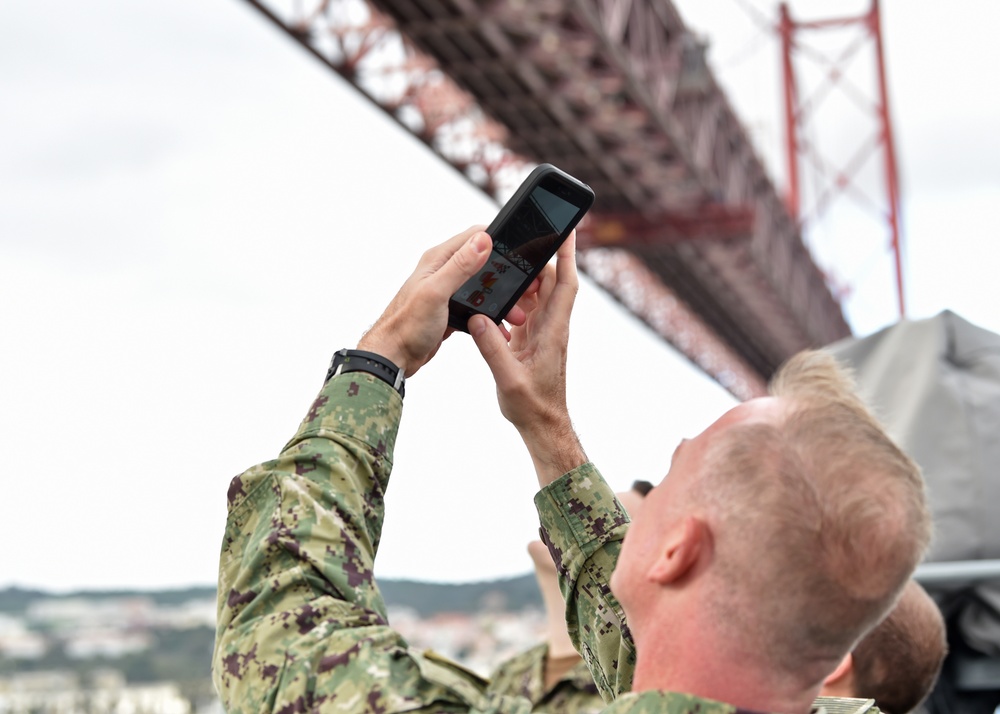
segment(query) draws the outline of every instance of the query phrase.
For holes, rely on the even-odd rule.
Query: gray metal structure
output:
[[[940,605],[948,623],[951,651],[938,686],[930,700],[931,711],[942,714],[992,712],[1000,703],[1000,337],[947,311],[927,320],[902,322],[863,339],[845,341],[829,347],[834,354],[853,367],[863,394],[904,450],[918,462],[923,470],[934,520],[935,538],[927,562],[919,567],[915,575]]]

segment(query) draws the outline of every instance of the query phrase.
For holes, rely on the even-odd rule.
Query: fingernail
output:
[[[486,327],[485,322],[485,318],[475,316],[469,319],[468,327],[471,335],[476,336],[482,335]]]
[[[479,232],[472,237],[470,241],[473,250],[477,253],[481,253],[490,248],[490,242],[486,234],[482,232]]]

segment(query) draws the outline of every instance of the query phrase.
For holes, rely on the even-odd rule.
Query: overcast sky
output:
[[[495,214],[496,206],[240,0],[7,3],[0,10],[0,428],[5,497],[0,502],[0,585],[71,588],[177,586],[214,583],[229,481],[242,470],[277,454],[313,400],[333,350],[357,343],[427,247]],[[885,1],[890,84],[903,174],[907,291],[911,317],[923,317],[949,307],[980,326],[1000,332],[1000,306],[995,285],[1000,196],[1000,103],[991,74],[1000,58],[992,33],[1000,24],[1000,6],[989,0],[955,3]],[[527,572],[524,544],[535,533],[533,474],[515,433],[498,414],[490,378],[471,341],[460,334],[409,384],[377,574],[457,582]],[[587,451],[617,489],[637,478],[659,481],[676,441],[699,432],[735,401],[592,286],[585,282],[575,311],[570,362],[570,406]],[[776,47],[735,0],[685,0],[678,5],[694,29],[711,41],[710,57],[778,183],[782,184]],[[896,318],[884,233],[846,210],[809,236],[816,252],[835,257],[831,268],[856,287],[846,306],[857,333],[867,334]],[[865,123],[837,109],[832,126],[833,143],[850,141]],[[851,3],[793,3],[832,11]]]

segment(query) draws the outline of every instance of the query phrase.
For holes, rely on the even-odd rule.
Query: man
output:
[[[814,354],[797,361],[777,382],[777,397],[742,404],[676,450],[668,477],[647,497],[630,530],[628,517],[580,446],[565,407],[565,361],[569,319],[578,285],[572,239],[510,314],[511,333],[480,315],[469,319],[469,329],[496,380],[501,412],[519,429],[543,488],[536,498],[544,536],[561,576],[571,637],[589,663],[610,712],[698,710],[704,714],[730,714],[741,709],[806,714],[825,679],[861,636],[889,610],[927,545],[929,526],[919,472],[879,429],[829,362]],[[529,712],[528,700],[486,693],[477,679],[452,664],[413,652],[386,621],[385,606],[371,576],[403,397],[398,373],[410,377],[433,356],[447,336],[447,298],[485,263],[491,246],[487,235],[472,229],[428,252],[358,347],[372,354],[343,356],[293,438],[276,460],[254,467],[232,481],[220,569],[218,626],[213,678],[229,712],[362,711]],[[620,388],[642,388],[636,375],[609,367]]]
[[[947,649],[945,626],[940,610],[920,584],[911,579],[889,615],[864,637],[825,680],[819,695],[826,697],[874,699],[881,710],[889,714],[906,714],[915,710],[931,692],[939,674]],[[528,544],[546,611],[546,641],[505,661],[490,675],[490,691],[522,695],[531,701],[533,714],[575,714],[600,711],[604,705],[588,668],[573,646],[566,628],[564,614],[565,606],[559,587],[554,563],[540,540]],[[630,516],[634,517],[644,497],[653,487],[648,481],[635,481],[630,490],[615,494]]]
[[[569,315],[578,283],[569,259],[557,263],[556,280],[538,298],[545,310],[528,308],[528,319],[508,343],[489,320],[471,317],[469,328],[496,380],[502,414],[516,426],[530,452],[542,490],[536,498],[543,531],[560,573],[571,637],[584,654],[606,701],[649,708],[676,706],[679,691],[698,698],[697,707],[712,699],[754,711],[807,712],[823,682],[855,643],[889,611],[929,543],[930,524],[920,471],[884,434],[830,357],[816,352],[798,356],[772,381],[772,397],[752,400],[731,410],[701,434],[677,447],[667,478],[648,495],[624,539],[626,518],[575,438],[565,404],[563,379]],[[612,368],[607,376],[619,389],[640,388],[641,376]]]
[[[546,546],[538,539],[527,544],[546,613],[546,634],[545,641],[501,663],[490,676],[489,692],[520,695],[531,701],[533,714],[587,714],[604,709],[604,702],[597,689],[588,666],[574,647],[566,628],[565,604],[559,585],[556,568]],[[652,486],[648,481],[636,480],[629,490],[615,494],[628,514],[633,515]]]
[[[899,601],[890,614],[860,642],[827,679],[821,693],[826,696],[873,698],[883,712],[890,714],[906,714],[917,709],[933,689],[947,651],[945,624],[938,606],[917,582],[910,580]]]

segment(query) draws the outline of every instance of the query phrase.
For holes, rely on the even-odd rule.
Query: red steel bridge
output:
[[[800,349],[823,345],[851,334],[840,307],[802,242],[798,224],[789,213],[727,99],[704,61],[704,50],[668,0],[246,0],[497,201],[509,195],[530,166],[543,161],[557,165],[594,187],[598,201],[578,232],[579,265],[590,278],[738,398],[755,396],[780,363]]]

